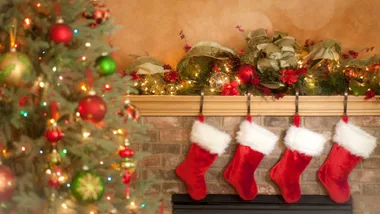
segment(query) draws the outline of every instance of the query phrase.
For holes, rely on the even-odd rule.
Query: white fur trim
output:
[[[240,125],[240,129],[237,133],[237,134],[236,138],[239,143],[243,145],[248,146],[253,150],[260,152],[266,155],[269,155],[273,150],[278,140],[278,137],[274,134],[266,129],[252,122],[251,124],[249,121],[243,121]]]
[[[324,144],[326,143],[327,139],[321,134],[311,131],[307,129],[294,126],[291,126],[287,132],[287,133],[285,137],[285,145],[290,149],[305,154],[309,156],[317,156],[321,154],[324,148]]]
[[[191,141],[197,144],[204,149],[205,149],[211,153],[220,155],[224,153],[225,150],[228,146],[231,139],[231,138],[227,133],[220,131],[217,129],[207,124],[203,123],[199,121],[195,121],[192,127],[191,137]]]
[[[359,127],[354,125],[351,123],[346,123],[341,120],[336,126],[335,134],[333,140],[338,144],[353,154],[364,158],[368,158],[375,148],[376,146],[376,138],[363,130]]]

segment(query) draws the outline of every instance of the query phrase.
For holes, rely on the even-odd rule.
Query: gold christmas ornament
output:
[[[230,81],[228,75],[224,73],[220,72],[215,72],[211,77],[209,81],[210,87],[210,88],[216,90],[214,91],[220,92],[225,84],[228,84]]]
[[[10,86],[17,87],[23,86],[22,85],[22,79],[26,73],[30,73],[31,69],[31,64],[28,58],[25,54],[14,51],[12,51],[5,54],[0,57],[0,82],[5,83]]]

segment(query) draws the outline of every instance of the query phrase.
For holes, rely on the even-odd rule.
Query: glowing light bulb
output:
[[[73,30],[74,34],[78,34],[79,32],[79,30],[77,29],[75,29]]]
[[[68,184],[65,185],[69,188],[71,185],[69,182]]]
[[[84,85],[82,85],[81,87],[81,91],[82,90],[86,92],[87,90],[86,86]]]
[[[63,80],[63,76],[59,76],[59,80]]]
[[[50,175],[52,173],[50,169],[48,169],[45,171],[47,172],[45,173]]]
[[[27,18],[24,20],[25,24],[29,26],[31,23],[31,19]]]
[[[111,197],[109,196],[108,195],[107,200],[111,200]]]
[[[27,148],[23,147],[20,149],[24,152],[27,150],[25,149]]]
[[[52,69],[53,72],[56,72],[57,71],[57,67],[55,65]]]
[[[110,176],[106,179],[108,179],[108,181],[112,181],[112,177]]]
[[[45,85],[44,82],[40,82],[39,85],[42,89]]]
[[[100,161],[100,164],[103,165],[105,163],[102,161]]]
[[[40,150],[40,154],[43,154],[44,153],[43,150]]]
[[[90,47],[91,45],[92,44],[88,42],[86,43],[85,44],[86,47]]]
[[[88,138],[91,134],[90,132],[83,132],[83,134],[82,134],[84,138]]]
[[[68,207],[65,203],[62,203],[61,206],[65,209],[69,208]]]
[[[86,56],[82,56],[81,60],[82,59],[84,61],[88,58]]]

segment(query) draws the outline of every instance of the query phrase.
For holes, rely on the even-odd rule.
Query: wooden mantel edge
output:
[[[140,109],[141,116],[197,116],[200,104],[200,96],[153,96],[136,95],[127,97]],[[343,96],[300,96],[299,105],[300,114],[304,116],[338,116],[342,115],[343,109]],[[242,116],[246,115],[247,109],[247,97],[243,96],[205,96],[204,103],[204,115],[209,116]],[[295,96],[287,96],[279,100],[275,100],[271,97],[252,97],[251,106],[251,115],[280,116],[290,116],[294,114],[295,104]],[[356,97],[354,96],[349,96],[348,101],[348,114],[357,116],[362,115],[380,115],[380,101],[374,99],[366,101],[363,96]]]

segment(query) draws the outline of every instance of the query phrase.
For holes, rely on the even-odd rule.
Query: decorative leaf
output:
[[[349,85],[351,90],[352,90],[355,96],[359,96],[362,95],[368,91],[368,87],[360,85],[360,83],[355,80],[352,80]]]
[[[261,85],[268,88],[273,89],[278,89],[285,86],[283,83],[279,82],[274,82],[275,81],[271,82],[265,83],[260,83],[260,85]]]

